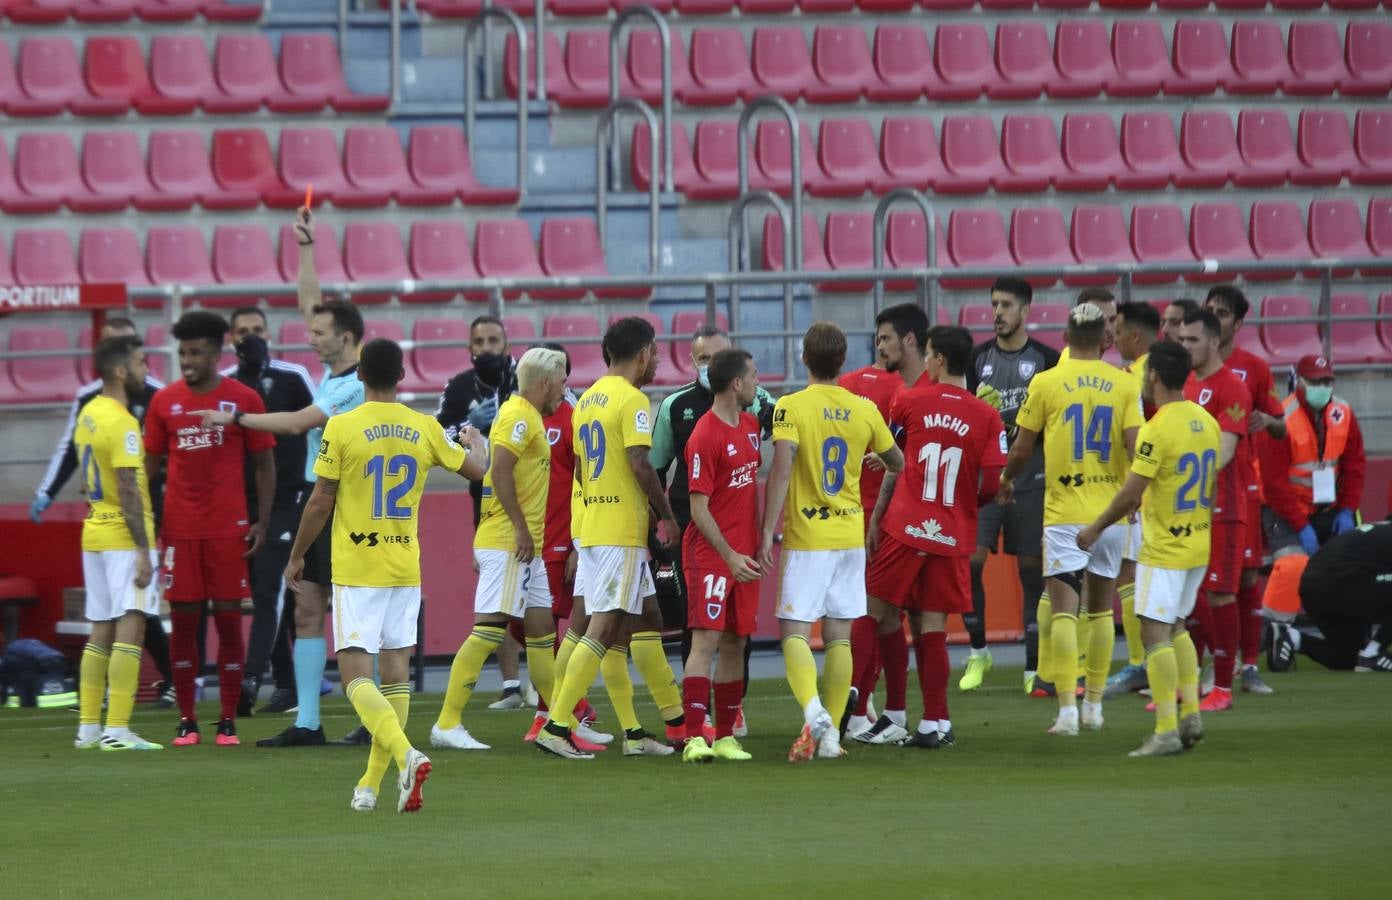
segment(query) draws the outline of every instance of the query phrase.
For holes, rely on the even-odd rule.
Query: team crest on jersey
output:
[[[233,401],[219,401],[218,404],[219,412],[235,413],[237,410],[237,404]]]
[[[546,435],[548,444],[554,446],[559,440],[561,436],[561,432],[559,428],[553,428],[547,428]]]
[[[260,382],[263,395],[264,394],[269,395],[274,385],[274,381],[269,377],[264,377]]]
[[[722,613],[722,605],[717,602],[707,602],[707,615],[711,620],[719,619]]]
[[[1028,379],[1032,377],[1036,370],[1036,362],[1032,360],[1021,360],[1018,364],[1018,373],[1021,378]]]
[[[756,452],[758,451],[760,446],[759,437],[758,433],[747,433],[747,437],[751,445]]]
[[[1208,388],[1204,388],[1199,391],[1198,400],[1200,405],[1206,405],[1212,399],[1212,390]]]

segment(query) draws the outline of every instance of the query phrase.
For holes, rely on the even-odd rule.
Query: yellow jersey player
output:
[[[1087,673],[1082,725],[1096,730],[1102,726],[1102,697],[1113,647],[1112,596],[1126,541],[1125,522],[1108,529],[1089,553],[1077,549],[1076,533],[1096,518],[1125,479],[1142,414],[1136,381],[1100,359],[1106,322],[1103,311],[1093,304],[1080,304],[1071,311],[1066,335],[1071,357],[1034,378],[1017,416],[1017,434],[1004,471],[998,502],[1009,503],[1013,495],[1012,479],[1025,466],[1041,432],[1044,437],[1045,475],[1044,564],[1052,603],[1050,633],[1053,660],[1060,671],[1077,658],[1080,603],[1085,601],[1088,618]],[[1069,678],[1058,685],[1059,714],[1049,733],[1076,736],[1080,717]]]
[[[775,533],[786,506],[776,611],[789,683],[804,715],[804,725],[788,756],[793,761],[842,756],[838,724],[848,703],[852,676],[851,623],[867,614],[864,515],[859,487],[862,459],[872,451],[890,474],[902,470],[904,459],[876,405],[839,386],[837,379],[845,360],[847,344],[841,329],[831,322],[815,322],[804,335],[802,359],[809,372],[809,387],[779,399],[775,407],[773,427],[774,454],[767,485],[759,559],[764,572],[774,571],[772,551]],[[817,669],[809,644],[813,624],[821,621],[825,649],[824,704],[817,687]]]
[[[345,692],[372,738],[367,771],[354,790],[350,808],[359,811],[375,810],[380,780],[392,760],[399,767],[397,812],[413,812],[421,807],[421,787],[431,771],[430,760],[411,745],[404,732],[410,702],[409,667],[421,597],[418,509],[428,472],[433,466],[454,471],[470,479],[483,478],[487,467],[484,440],[470,428],[460,433],[468,448],[451,441],[435,419],[396,402],[396,385],[405,377],[401,346],[387,339],[373,339],[361,348],[357,376],[363,382],[365,403],[328,419],[317,451],[315,488],[305,508],[285,573],[287,584],[297,592],[303,585],[305,555],[332,516],[332,590],[334,646]],[[374,658],[380,654],[381,689],[374,682]]]
[[[565,396],[566,360],[563,352],[535,347],[524,353],[516,368],[518,388],[500,407],[490,433],[491,464],[483,482],[480,522],[473,542],[478,574],[474,603],[475,625],[454,659],[442,710],[431,732],[431,746],[469,750],[489,750],[462,726],[462,714],[484,663],[501,644],[511,619],[521,619],[526,637],[528,673],[542,700],[549,703],[553,694],[555,630],[551,614],[552,601],[541,553],[551,471],[551,450],[541,418],[554,412]]]
[[[574,709],[603,667],[607,687],[625,736],[623,755],[671,755],[673,748],[650,737],[640,726],[632,705],[632,689],[622,648],[631,639],[633,659],[671,730],[684,731],[681,694],[661,646],[660,621],[648,559],[649,506],[658,513],[660,542],[671,550],[681,537],[662,484],[648,458],[652,440],[651,404],[640,389],[655,378],[658,354],[654,330],[645,319],[630,316],[610,324],[602,343],[609,365],[608,373],[580,397],[572,418],[577,472],[583,493],[584,512],[577,530],[579,546],[571,630],[583,635],[564,664],[564,677],[551,706],[551,718],[535,738],[538,749],[569,759],[593,758],[573,742]]]
[[[1089,550],[1114,520],[1141,508],[1144,535],[1137,566],[1136,613],[1141,622],[1147,673],[1156,706],[1156,726],[1154,732],[1131,757],[1175,755],[1197,744],[1203,736],[1198,693],[1199,670],[1196,651],[1185,626],[1208,568],[1220,444],[1220,427],[1214,418],[1196,403],[1183,399],[1189,364],[1188,351],[1171,341],[1152,346],[1146,370],[1145,396],[1159,408],[1139,432],[1131,475],[1106,510],[1076,537],[1079,549]]]
[[[87,617],[92,624],[91,637],[84,648],[80,668],[78,749],[127,750],[163,750],[162,745],[146,741],[128,728],[138,683],[146,616],[158,613],[158,594],[152,583],[155,560],[151,542],[155,534],[139,423],[127,408],[131,398],[142,394],[148,367],[139,337],[129,336],[104,339],[94,350],[94,363],[102,381],[102,391],[78,411],[72,435],[89,507],[81,538]],[[101,728],[101,709],[109,689],[106,729]]]

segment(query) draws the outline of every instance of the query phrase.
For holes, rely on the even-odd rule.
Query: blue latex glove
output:
[[[1332,535],[1338,535],[1352,530],[1356,527],[1354,515],[1350,510],[1340,510],[1335,518],[1332,529]]]
[[[1298,536],[1302,547],[1307,556],[1313,556],[1319,547],[1319,543],[1315,530],[1312,525],[1307,524],[1304,528],[1301,529]]]
[[[52,503],[52,498],[44,494],[38,494],[32,502],[29,511],[29,519],[36,524],[41,522],[42,515]]]
[[[498,407],[497,397],[492,397],[480,403],[468,413],[469,424],[481,432],[485,431],[490,428],[497,415]]]

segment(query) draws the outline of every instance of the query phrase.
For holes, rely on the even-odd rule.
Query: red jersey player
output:
[[[167,457],[167,478],[162,520],[163,582],[173,625],[172,656],[175,686],[181,717],[174,746],[189,746],[200,742],[195,709],[194,681],[199,658],[197,635],[203,603],[211,599],[219,635],[218,662],[221,712],[216,741],[220,746],[237,745],[235,716],[241,690],[243,650],[241,602],[249,596],[247,559],[259,550],[264,540],[275,484],[272,434],[243,428],[235,422],[242,414],[265,412],[260,395],[235,380],[218,375],[218,362],[229,325],[220,316],[204,310],[186,313],[173,327],[183,379],[156,392],[146,416],[144,440],[147,465],[152,480]],[[258,512],[253,525],[247,511],[244,471],[247,455],[253,461]],[[198,410],[215,409],[234,414],[233,425],[204,427]]]
[[[972,610],[970,558],[976,544],[978,508],[995,496],[1007,453],[1003,423],[998,412],[966,389],[966,373],[973,347],[967,329],[940,325],[928,331],[926,370],[936,384],[920,384],[899,394],[891,409],[891,423],[904,431],[906,467],[900,475],[887,478],[873,513],[869,548],[873,555],[866,581],[870,610],[880,624],[887,694],[885,715],[860,740],[872,743],[902,743],[928,749],[955,743],[946,702],[949,671],[945,629],[947,616]],[[890,645],[904,645],[899,619],[900,610],[908,611],[913,626],[924,712],[915,735],[909,738],[903,717],[907,667],[888,665]]]
[[[1236,601],[1246,545],[1247,489],[1250,465],[1250,443],[1247,436],[1252,397],[1243,382],[1223,365],[1218,350],[1221,326],[1211,310],[1200,310],[1187,314],[1179,332],[1180,342],[1188,352],[1193,370],[1184,390],[1185,399],[1196,402],[1218,421],[1220,432],[1219,474],[1213,507],[1210,564],[1203,582],[1212,625],[1200,614],[1213,655],[1214,688],[1201,707],[1204,712],[1230,709],[1234,662],[1238,645],[1240,622]]]
[[[761,569],[753,557],[760,543],[757,477],[760,462],[760,424],[754,415],[742,411],[754,402],[758,372],[749,351],[728,348],[713,355],[707,372],[714,405],[698,421],[685,447],[692,520],[684,535],[682,548],[688,600],[688,625],[692,633],[691,649],[686,661],[683,691],[686,737],[683,759],[687,762],[707,762],[715,758],[734,760],[751,759],[732,734],[744,692],[744,647],[755,630]],[[708,745],[704,734],[707,706],[712,695],[711,662],[717,657],[714,682],[715,746]]]

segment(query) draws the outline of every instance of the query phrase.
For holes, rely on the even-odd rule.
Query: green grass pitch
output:
[[[1239,697],[1236,711],[1207,716],[1208,739],[1181,759],[1128,760],[1152,722],[1138,697],[1107,703],[1105,731],[1068,739],[1045,736],[1054,704],[1021,695],[1018,671],[996,670],[978,694],[951,696],[958,747],[936,752],[850,744],[848,759],[792,765],[785,758],[799,718],[782,681],[756,682],[747,704],[754,762],[688,766],[675,757],[623,759],[616,747],[590,763],[548,758],[520,740],[532,713],[486,711],[487,696],[474,699],[465,722],[492,752],[428,751],[428,732],[440,697],[415,697],[408,733],[435,761],[421,814],[396,815],[393,770],[377,813],[353,814],[347,805],[367,752],[357,749],[258,750],[250,744],[289,723],[284,715],[242,721],[243,746],[119,754],[73,751],[74,713],[0,710],[0,810],[8,836],[0,861],[0,894],[17,898],[60,896],[487,897],[859,896],[924,897],[1357,896],[1385,890],[1392,790],[1390,678],[1332,673],[1311,667],[1272,679],[1274,697]],[[139,710],[133,726],[153,740],[170,739],[174,712]],[[357,723],[340,698],[325,704],[325,729],[336,738]],[[602,691],[596,690],[603,725],[614,724]],[[205,738],[211,741],[214,704],[204,704]],[[659,720],[649,701],[638,710],[649,727]]]

